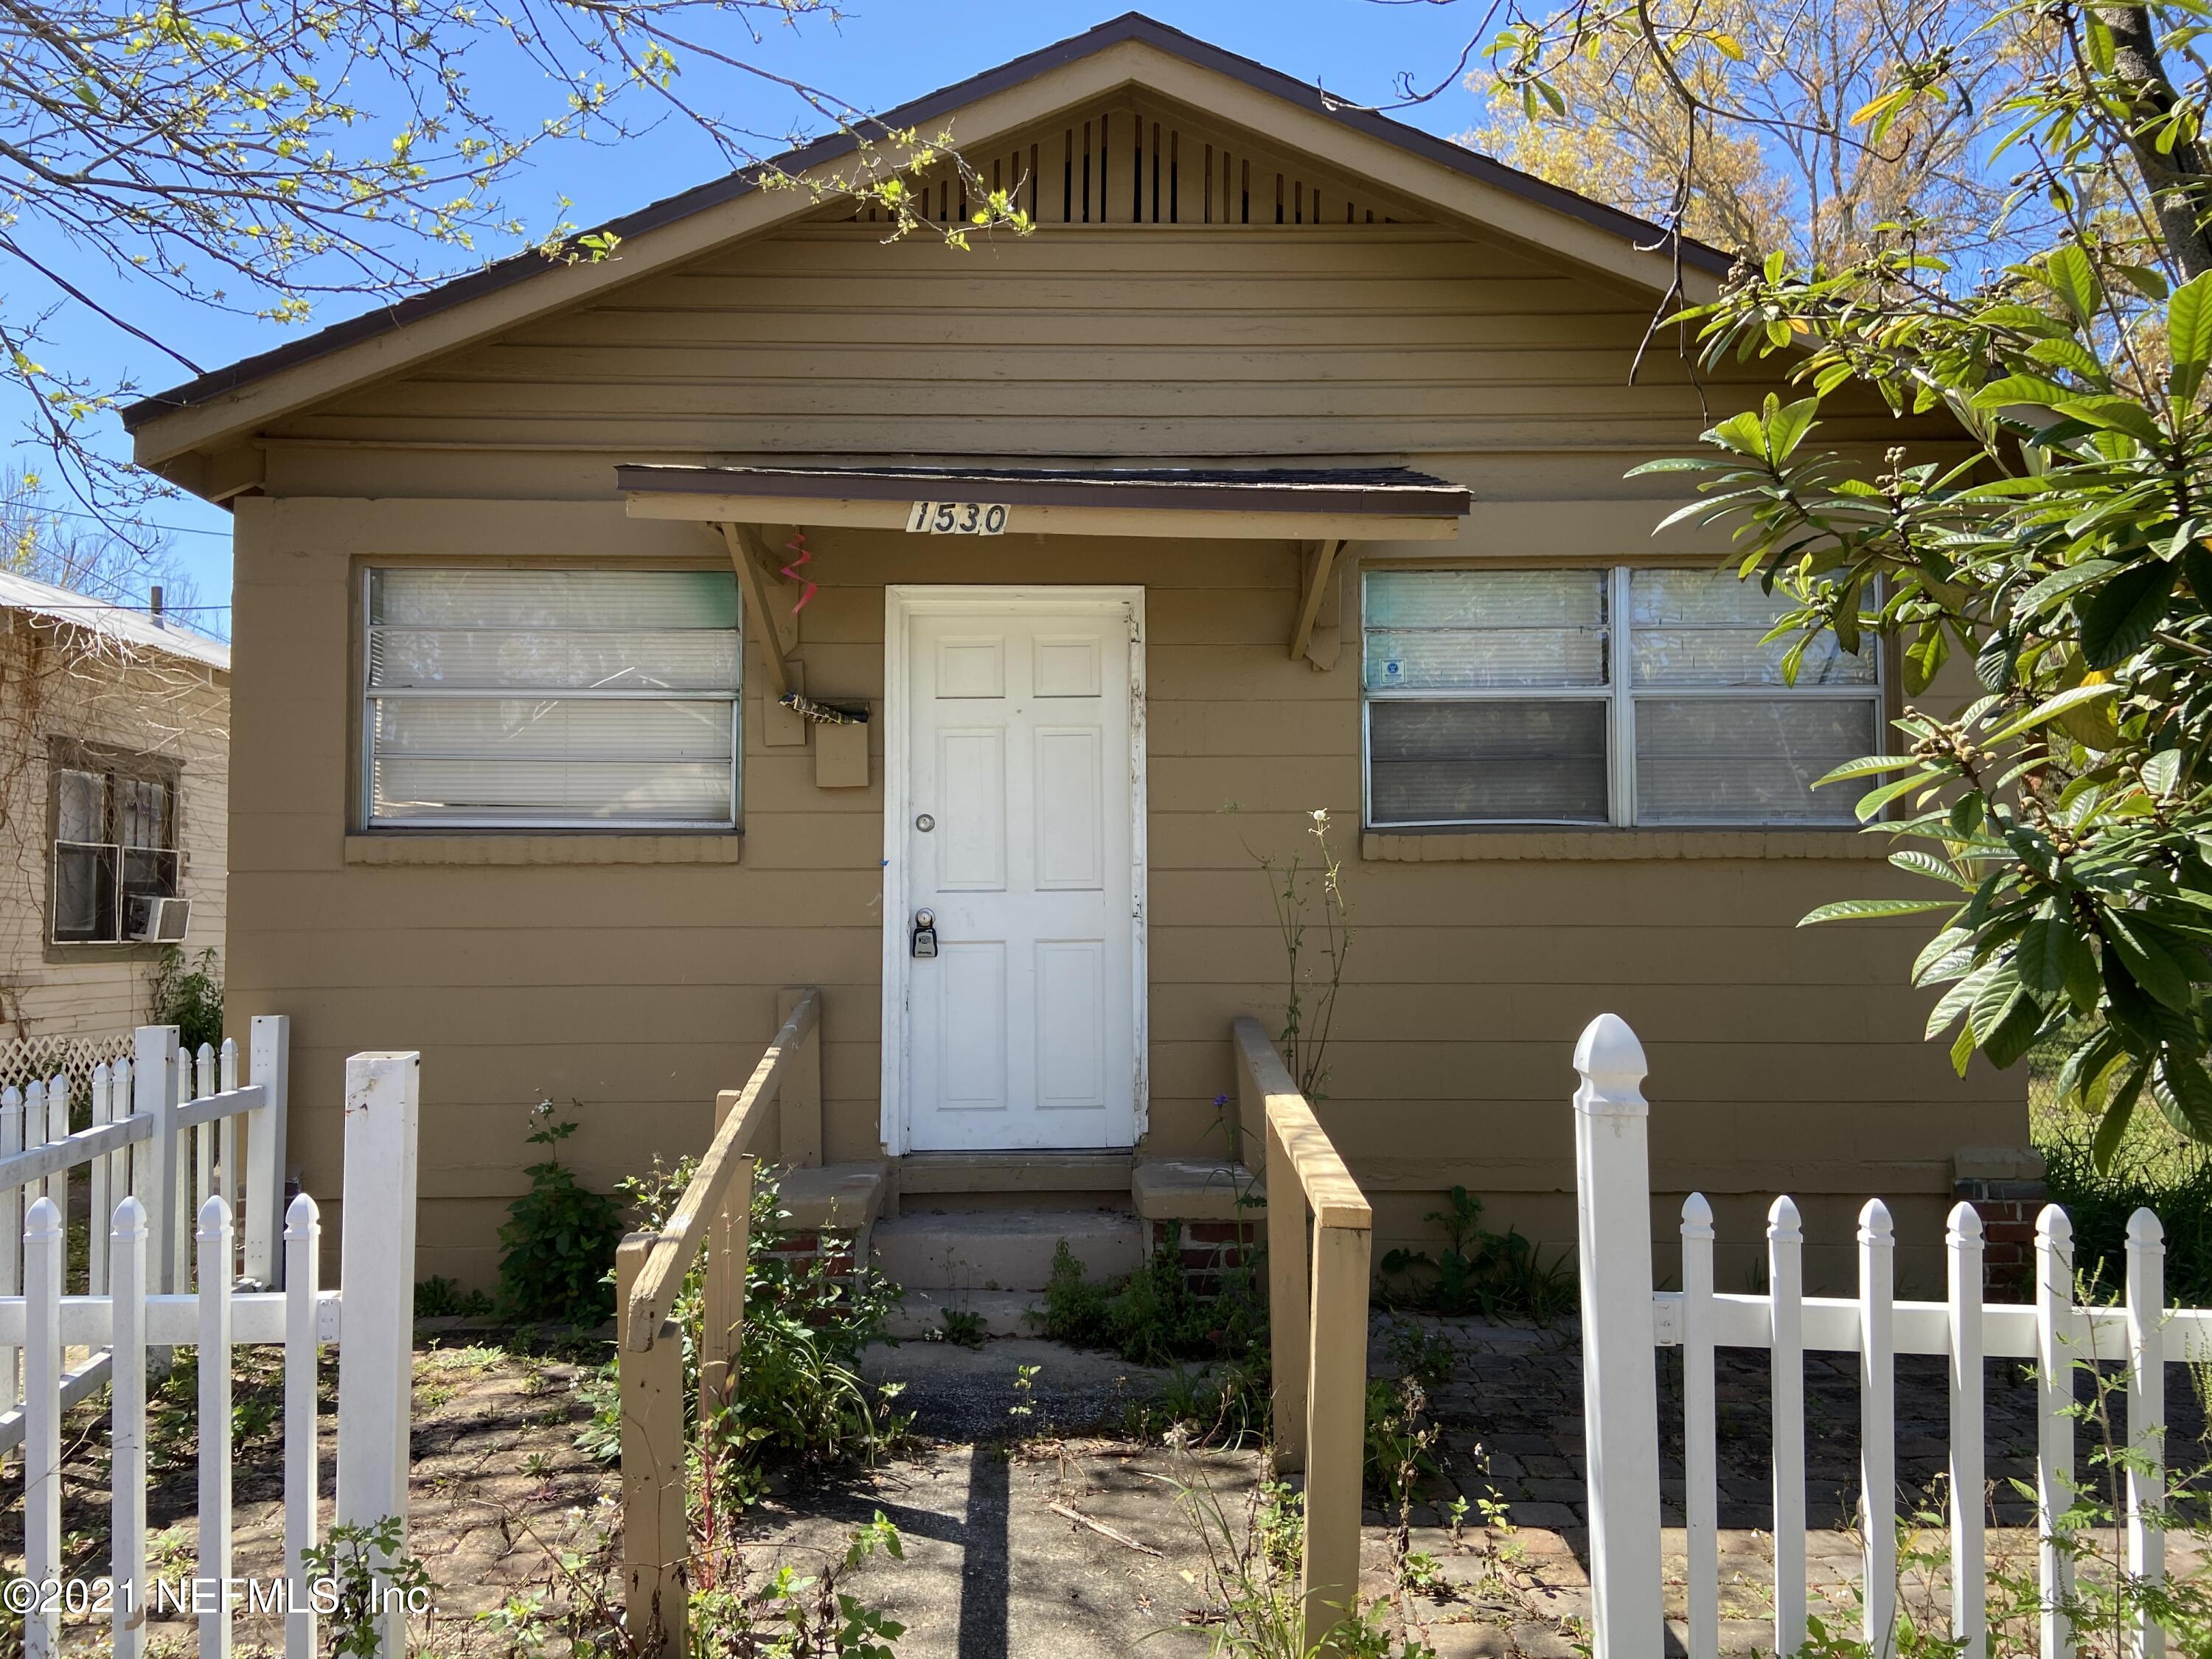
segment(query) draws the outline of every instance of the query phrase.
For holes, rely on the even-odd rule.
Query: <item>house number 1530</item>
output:
[[[1000,535],[1006,528],[1009,509],[1005,504],[972,502],[917,501],[913,504],[906,527],[908,533]]]

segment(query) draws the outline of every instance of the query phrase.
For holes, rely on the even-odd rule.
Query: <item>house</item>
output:
[[[0,804],[9,866],[0,878],[0,1085],[64,1070],[86,1074],[98,1060],[127,1053],[131,1029],[148,1018],[151,978],[168,951],[193,954],[223,944],[228,806],[229,651],[223,644],[155,616],[0,569]]]
[[[1808,788],[1835,762],[1875,750],[1899,689],[1874,657],[1820,656],[1789,690],[1757,641],[1771,614],[1691,531],[1651,532],[1676,500],[1623,473],[1768,389],[1756,364],[1697,386],[1669,349],[1629,367],[1678,274],[1656,229],[1134,15],[924,98],[886,118],[954,137],[972,174],[943,163],[924,180],[933,220],[963,216],[967,182],[1018,191],[1034,234],[895,241],[853,201],[722,178],[619,221],[615,258],[565,265],[520,257],[153,397],[127,413],[140,462],[236,512],[237,771],[232,805],[231,1002],[295,1017],[296,1146],[313,1190],[336,1190],[342,1056],[392,1042],[424,1051],[424,1269],[486,1282],[538,1098],[574,1112],[581,1167],[599,1183],[705,1142],[714,1091],[740,1082],[776,1025],[782,987],[823,988],[823,1157],[902,1211],[1127,1205],[1133,1170],[1224,1159],[1231,1019],[1282,1020],[1287,968],[1267,878],[1329,811],[1358,929],[1328,1053],[1322,1117],[1378,1207],[1378,1248],[1431,1237],[1440,1194],[1462,1182],[1532,1237],[1572,1239],[1569,1049],[1589,1016],[1613,1008],[1651,1039],[1658,1178],[1711,1192],[1744,1262],[1778,1187],[1804,1202],[1816,1263],[1844,1261],[1859,1195],[1889,1195],[1916,1262],[1932,1269],[1953,1188],[1984,1150],[2027,1144],[2023,1080],[1978,1068],[1961,1083],[1922,1036],[1911,925],[1797,930],[1816,902],[1899,889],[1844,793]],[[1823,435],[1864,451],[1943,434],[1838,399]],[[1715,293],[1728,258],[1685,245],[1678,277],[1692,298]],[[834,181],[851,148],[832,137],[786,158],[793,174]]]

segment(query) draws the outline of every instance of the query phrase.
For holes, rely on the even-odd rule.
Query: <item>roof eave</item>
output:
[[[1133,13],[902,106],[881,118],[885,126],[922,126],[961,112],[982,128],[961,141],[975,144],[1135,81],[1319,154],[1349,135],[1380,149],[1367,164],[1338,161],[1368,174],[1396,155],[1436,168],[1436,177],[1387,182],[1443,213],[1537,245],[1664,294],[1686,278],[1697,300],[1729,269],[1731,256],[1543,181]],[[258,425],[359,385],[398,373],[529,319],[557,311],[814,210],[812,191],[763,192],[750,173],[731,173],[606,223],[625,251],[611,260],[564,264],[522,252],[377,312],[368,313],[149,397],[121,411],[142,465],[237,439]],[[839,132],[788,152],[763,167],[824,185],[855,140]],[[540,304],[494,308],[500,295],[532,283],[541,285]],[[356,360],[356,372],[333,377],[327,367],[340,356]],[[1150,52],[1164,74],[1139,76],[1139,55]],[[1212,88],[1186,83],[1192,72],[1215,79]],[[1305,128],[1303,137],[1280,132],[1285,125]]]

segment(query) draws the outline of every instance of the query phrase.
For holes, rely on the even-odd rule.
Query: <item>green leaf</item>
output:
[[[2117,1091],[2099,1123],[2093,1139],[2092,1152],[2093,1164],[2100,1174],[2108,1174],[2129,1127],[2142,1085],[2142,1070],[2138,1066],[2131,1087]]]
[[[2191,591],[2200,605],[2212,609],[2212,551],[2200,544],[2193,544],[2183,550],[2181,560],[2183,569]]]
[[[2123,911],[2105,911],[2104,926],[2106,938],[2130,979],[2152,999],[2169,1009],[2186,1012],[2191,1003],[2191,976],[2152,927]]]
[[[1854,809],[1860,823],[1870,822],[1893,800],[1916,789],[1929,787],[1931,781],[1924,772],[1917,774],[1880,786],[1860,799]]]
[[[2063,924],[2054,919],[2040,916],[2030,921],[2021,934],[2013,959],[2021,981],[2033,990],[2046,994],[2055,994],[2065,988],[2065,975],[2056,936],[2064,933]]]
[[[1942,899],[1923,900],[1904,899],[1852,899],[1832,902],[1817,908],[1801,920],[1797,926],[1801,927],[1834,921],[1909,915],[1954,908],[1957,901]]]
[[[1923,763],[1918,757],[1907,756],[1877,756],[1865,757],[1839,765],[1816,780],[1813,787],[1817,788],[1831,783],[1910,768],[1922,767]]]
[[[2087,1018],[2095,1011],[2101,986],[2096,960],[2087,939],[2074,927],[2059,922],[2051,948],[2057,960],[2064,990],[2077,1012]]]
[[[2039,273],[2081,324],[2090,322],[2102,303],[2102,289],[2090,260],[2081,247],[2069,243],[2056,249],[2044,262]]]
[[[1975,884],[1972,880],[1961,875],[1950,863],[1926,851],[1909,849],[1892,854],[1887,860],[1893,867],[1968,890]]]
[[[1969,1023],[1981,1045],[1986,1047],[1996,1032],[2012,1017],[2021,1002],[2030,1000],[2030,993],[2022,981],[2013,963],[2008,961],[1980,984],[1969,1012]]]
[[[2167,347],[2171,360],[2168,378],[2169,392],[2177,404],[2185,405],[2193,400],[2212,362],[2212,272],[2200,273],[2173,293],[2167,311]]]
[[[2120,688],[2111,683],[2076,686],[2058,693],[1990,735],[1986,742],[1990,744],[2004,741],[2057,718],[2067,711],[2116,694]]]
[[[2185,1121],[2190,1134],[2198,1141],[2212,1141],[2212,1077],[2189,1049],[2176,1042],[2165,1048],[2158,1062],[2159,1075]],[[2203,1039],[2191,1029],[2184,1041],[2198,1044]]]
[[[1970,403],[1978,409],[1998,409],[2008,406],[2051,407],[2075,398],[2075,392],[2060,383],[2041,376],[2021,374],[2008,375],[1987,383],[1976,392]]]
[[[2172,793],[2178,783],[2183,756],[2179,750],[2168,749],[2156,753],[2142,765],[2142,781],[2154,794],[2166,795]]]
[[[2156,561],[2142,563],[2116,575],[2084,604],[2077,603],[2083,659],[2097,668],[2112,668],[2146,644],[2164,615],[2178,571],[2171,562]]]
[[[1803,399],[1771,410],[1765,422],[1768,458],[1778,464],[1786,459],[1815,423],[1820,406],[1818,398]]]
[[[2123,568],[2118,562],[2092,558],[2068,567],[2040,580],[2021,594],[2014,607],[2016,614],[2034,615],[2056,599]]]
[[[1996,1030],[1980,1042],[1982,1052],[1996,1067],[2008,1067],[2025,1055],[2033,1045],[2044,1022],[2044,1009],[2031,997],[2024,995],[2012,1008]]]
[[[2148,411],[2133,399],[2116,395],[2075,397],[2051,405],[2055,413],[2102,428],[2123,433],[2147,447],[2156,447],[2165,443],[2169,436]]]

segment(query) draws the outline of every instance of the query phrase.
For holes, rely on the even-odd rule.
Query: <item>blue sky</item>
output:
[[[855,0],[841,27],[817,22],[773,33],[757,56],[766,67],[814,83],[864,109],[882,110],[1093,26],[1118,13],[1112,0],[966,0],[957,7],[902,0]],[[1447,77],[1483,12],[1465,0],[1284,0],[1200,4],[1158,0],[1142,9],[1163,21],[1354,100],[1388,101],[1401,71],[1426,87]],[[699,135],[672,123],[643,141],[616,150],[577,144],[544,151],[506,188],[507,206],[539,228],[556,221],[559,198],[570,198],[569,218],[588,225],[711,177],[719,166]],[[132,315],[153,320],[191,359],[210,368],[276,344],[302,330],[152,300],[149,295]],[[56,318],[53,362],[112,379],[127,374],[153,390],[185,378],[173,362],[94,318]],[[190,498],[158,503],[151,517],[180,530],[175,543],[205,605],[227,605],[230,586],[228,514]],[[1431,103],[1400,112],[1399,118],[1443,134],[1472,125],[1477,113],[1472,95],[1456,88]],[[547,113],[546,90],[520,79],[479,87],[520,121]],[[749,121],[762,130],[781,132],[797,118],[793,106],[763,97]],[[109,295],[118,292],[100,274],[53,247],[66,272]],[[359,308],[336,304],[318,313],[310,330]],[[28,274],[19,272],[10,306],[30,301]],[[118,422],[106,428],[115,453],[127,452]],[[40,458],[27,449],[12,459],[35,469]],[[221,628],[225,612],[200,618]]]

